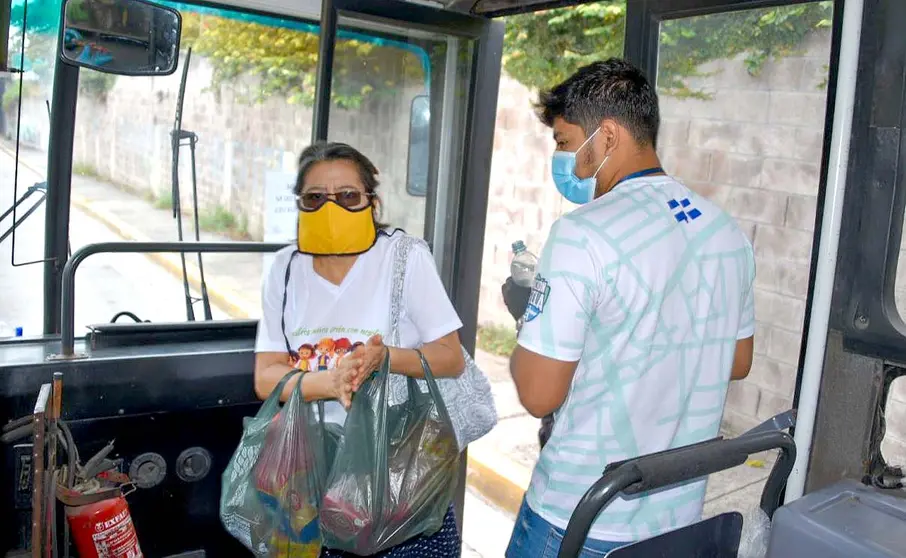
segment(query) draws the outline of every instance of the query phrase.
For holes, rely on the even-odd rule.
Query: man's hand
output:
[[[510,276],[502,286],[502,293],[505,304],[508,310],[515,320],[521,319],[525,313],[528,303],[531,291],[530,287],[523,287],[516,284]]]

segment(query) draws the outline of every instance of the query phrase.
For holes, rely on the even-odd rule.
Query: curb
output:
[[[467,456],[467,485],[475,489],[486,499],[513,518],[517,517],[529,479],[519,479],[520,473],[526,469],[514,463],[505,456],[501,457],[491,455],[486,451],[469,446]]]
[[[467,460],[467,485],[478,491],[483,497],[508,514],[515,518],[518,514],[529,479],[525,473],[525,468],[514,463],[505,456],[497,456],[477,445],[468,447]],[[102,224],[124,240],[131,241],[149,241],[146,236],[124,221],[104,210],[97,207],[94,203],[79,195],[72,193],[71,198],[72,205]],[[212,303],[223,309],[233,318],[247,318],[252,314],[236,292],[206,278],[208,295]],[[144,255],[162,267],[179,280],[182,280],[182,267],[178,256],[164,253],[146,253]],[[200,277],[195,266],[187,264],[187,273],[190,286],[196,290],[200,289]]]

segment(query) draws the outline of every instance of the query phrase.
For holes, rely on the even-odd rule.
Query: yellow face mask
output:
[[[356,255],[368,251],[376,241],[377,234],[371,204],[356,210],[347,210],[330,199],[315,211],[300,211],[298,215],[298,250],[304,254],[320,256],[335,255]]]

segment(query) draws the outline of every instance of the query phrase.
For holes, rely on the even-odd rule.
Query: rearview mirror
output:
[[[419,95],[413,99],[410,108],[410,119],[409,142],[406,188],[409,195],[423,197],[427,195],[430,133],[430,104],[428,95]]]
[[[63,21],[60,51],[61,59],[66,63],[111,74],[133,76],[160,76],[172,74],[177,67],[181,26],[181,15],[175,10],[140,0],[66,0],[63,7]]]

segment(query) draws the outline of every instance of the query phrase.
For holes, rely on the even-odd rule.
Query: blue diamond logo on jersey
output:
[[[531,321],[538,317],[543,311],[550,293],[550,287],[548,281],[537,274],[530,294],[528,304],[523,319],[526,323]]]
[[[691,206],[691,202],[687,197],[679,201],[672,199],[668,202],[668,206],[670,209],[675,211],[674,216],[677,222],[688,222],[697,218],[703,214],[697,208],[687,209]]]

